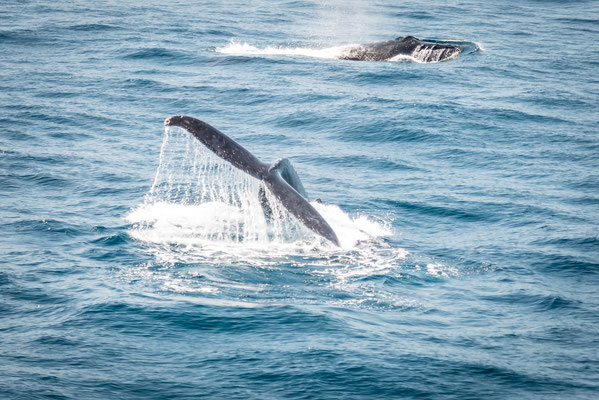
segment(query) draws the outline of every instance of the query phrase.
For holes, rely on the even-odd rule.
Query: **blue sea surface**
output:
[[[0,399],[194,399],[368,399],[599,399],[599,4],[595,1],[316,1],[114,1],[94,2],[2,0],[0,8]],[[214,158],[184,130],[162,126],[166,116],[191,115],[219,128],[266,163],[288,156],[315,205],[336,231],[343,245],[340,249],[311,233],[281,209],[275,224],[265,224],[254,196],[260,183]],[[344,46],[392,39],[404,35],[463,44],[468,50],[455,59],[441,63],[348,61],[335,58]]]

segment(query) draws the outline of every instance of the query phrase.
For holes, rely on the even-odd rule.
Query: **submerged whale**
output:
[[[281,203],[288,211],[302,222],[308,228],[340,247],[339,240],[331,227],[309,202],[299,177],[287,159],[281,159],[270,165],[262,162],[240,145],[220,131],[204,122],[188,116],[171,116],[164,121],[164,126],[178,126],[188,131],[208,148],[218,156],[232,164],[233,166],[262,181],[264,185]],[[265,192],[260,192],[260,199],[267,215],[270,209],[267,203]]]
[[[457,57],[462,52],[462,47],[457,45],[426,42],[420,40],[412,36],[404,36],[392,40],[360,45],[348,49],[346,53],[339,57],[340,59],[351,60],[376,61],[384,61],[389,60],[397,56],[406,56],[425,63],[446,61]]]

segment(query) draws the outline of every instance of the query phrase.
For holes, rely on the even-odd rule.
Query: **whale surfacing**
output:
[[[385,41],[351,47],[347,53],[338,58],[348,60],[377,61],[387,61],[397,56],[405,56],[410,57],[420,62],[427,63],[446,61],[457,57],[463,49],[457,45],[426,42],[420,40],[412,36],[405,36],[399,37],[394,40]]]
[[[287,159],[281,159],[270,165],[260,161],[254,155],[223,133],[203,121],[187,116],[171,116],[164,121],[164,126],[177,126],[186,130],[218,156],[253,177],[262,181],[264,185],[286,209],[308,228],[336,245],[340,246],[339,240],[331,227],[309,202],[299,177]],[[264,193],[259,193],[266,215],[268,208]]]

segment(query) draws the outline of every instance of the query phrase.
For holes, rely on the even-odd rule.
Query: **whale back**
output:
[[[425,62],[426,63],[443,61],[455,58],[461,53],[462,49],[460,46],[456,45],[421,41],[413,36],[407,36],[403,37],[398,37],[396,40],[402,45],[402,50],[399,54],[407,55],[421,62]]]
[[[456,45],[427,42],[422,41],[413,36],[402,36],[392,40],[378,42],[356,46],[351,48],[340,58],[348,60],[377,61],[385,61],[397,56],[405,56],[410,57],[417,61],[428,63],[429,62],[438,62],[448,60],[457,57],[462,51],[461,47]]]

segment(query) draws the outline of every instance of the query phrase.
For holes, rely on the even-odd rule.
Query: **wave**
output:
[[[99,31],[105,31],[122,29],[121,27],[113,25],[97,23],[88,23],[84,24],[76,24],[68,27],[69,30],[76,31],[88,32]]]
[[[198,58],[190,53],[182,50],[174,49],[163,47],[146,47],[142,48],[136,47],[137,48],[121,49],[120,48],[118,56],[119,58],[127,60],[133,60],[156,61],[168,63],[176,63],[177,65],[198,63]]]

